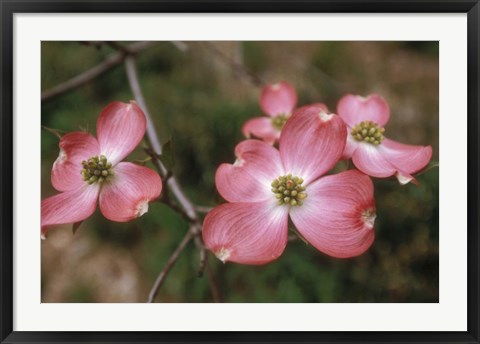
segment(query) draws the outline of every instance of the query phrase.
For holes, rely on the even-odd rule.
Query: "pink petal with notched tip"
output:
[[[235,149],[235,154],[237,158],[234,164],[221,164],[217,170],[215,180],[217,189],[221,196],[230,202],[240,202],[261,201],[270,198],[274,196],[271,190],[271,184],[273,180],[284,174],[283,168],[278,151],[267,143],[257,140],[245,140],[237,145]]]
[[[325,112],[330,113],[330,111],[328,109],[327,105],[323,103],[312,103],[314,104],[310,104],[310,106],[317,106],[317,107]]]
[[[112,102],[102,111],[97,122],[97,135],[101,150],[101,154],[105,155],[110,163],[114,165],[119,162],[131,152],[132,152],[142,139],[145,133],[146,127],[146,118],[142,111],[134,101],[129,104],[118,102]]]
[[[353,127],[358,124],[364,121],[372,121],[383,127],[388,122],[390,114],[390,110],[387,102],[380,96],[376,94],[372,94],[365,98],[360,96],[348,94],[342,97],[337,106],[337,112],[349,127]]]
[[[270,117],[259,117],[248,120],[244,125],[242,131],[245,137],[249,138],[253,136],[257,138],[261,139],[268,143],[272,145],[279,139],[280,135],[280,131],[275,129],[272,125],[271,121],[272,121]]]
[[[411,182],[416,185],[418,185],[419,184],[417,180],[410,174],[403,171],[398,171],[395,175],[397,179],[401,185],[405,185]]]
[[[287,82],[283,81],[278,83],[265,86],[262,90],[260,98],[260,105],[263,111],[267,114],[271,116],[286,115],[290,114],[293,110],[296,104],[297,100],[297,96],[295,88]]]
[[[355,166],[361,171],[366,174],[370,176],[381,178],[388,177],[394,175],[397,170],[395,166],[390,163],[379,148],[380,148],[381,143],[378,147],[368,143],[361,142],[353,153],[352,160]]]
[[[401,184],[406,184],[410,182],[415,182],[413,174],[424,168],[430,160],[432,155],[432,150],[431,146],[415,146],[402,144],[385,138],[380,145],[374,146],[368,143],[358,143],[358,147],[353,154],[352,159],[355,166],[364,173],[374,177],[383,178],[395,175]]]
[[[308,186],[306,191],[308,195],[302,206],[292,207],[290,211],[291,218],[297,229],[309,243],[322,252],[334,257],[343,258],[358,256],[366,251],[374,241],[374,231],[373,227],[375,216],[375,207],[373,195],[373,184],[369,177],[356,170],[350,170],[338,174],[322,177]]]
[[[253,203],[229,203],[218,206],[208,213],[203,223],[203,237],[206,247],[213,252],[223,262],[230,261],[244,264],[261,265],[277,259],[282,253],[287,243],[288,221],[288,206],[277,206],[274,199],[268,201]]]
[[[432,155],[432,146],[420,146],[403,144],[389,139],[384,139],[379,146],[379,150],[383,157],[387,160],[400,171],[402,171],[407,174],[413,174],[425,168],[431,159]]]
[[[90,185],[83,183],[85,184],[76,189],[63,192],[43,200],[41,203],[41,219],[42,235],[45,235],[50,226],[54,225],[74,223],[79,222],[84,220],[93,214],[96,208],[96,203],[100,188],[97,184]]]
[[[59,144],[60,154],[52,166],[51,181],[54,188],[59,191],[66,191],[76,189],[85,183],[81,175],[82,166],[81,162],[99,154],[99,145],[96,139],[86,132],[71,132],[61,137]]]
[[[346,130],[345,125],[339,116],[332,114],[328,114],[324,111],[322,106],[316,104],[299,108],[287,122],[283,128],[279,144],[281,157],[286,172],[304,179],[306,185],[331,169],[338,161],[341,157],[346,143]]]
[[[162,182],[158,174],[152,170],[146,167],[127,162],[120,162],[113,169],[114,174],[111,181],[105,182],[102,188],[99,199],[100,209],[103,215],[109,220],[119,222],[126,222],[136,218],[142,215],[148,211],[148,203],[153,200],[157,199],[160,195],[162,188]]]

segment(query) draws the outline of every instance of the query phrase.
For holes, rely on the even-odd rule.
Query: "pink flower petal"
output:
[[[114,165],[119,162],[131,152],[133,151],[143,138],[146,128],[146,119],[141,109],[133,101],[128,104],[117,102],[110,103],[102,112],[97,122],[97,135],[101,150],[101,153],[107,157],[108,161]]]
[[[411,175],[407,173],[402,171],[398,171],[395,175],[397,179],[401,185],[405,185],[411,182],[413,184],[417,185],[419,184],[417,180]]]
[[[345,148],[342,157],[342,159],[350,159],[353,155],[353,154],[358,147],[360,143],[353,138],[351,134],[350,136],[349,130],[350,132],[350,128],[347,128],[347,136]]]
[[[84,220],[93,214],[96,208],[96,203],[100,188],[97,184],[89,185],[85,183],[77,189],[67,191],[42,200],[41,205],[41,219],[42,235],[45,235],[49,228],[54,225],[74,223],[79,222]]]
[[[216,186],[218,191],[227,201],[234,202],[241,202],[260,201],[268,199],[274,199],[274,195],[271,190],[271,185],[272,181],[280,176],[285,174],[283,168],[278,151],[267,143],[257,140],[245,140],[238,144],[235,149],[235,154],[237,158],[234,164],[221,164],[217,170],[215,178]]]
[[[252,136],[263,140],[268,143],[272,145],[279,139],[280,135],[280,131],[275,129],[272,125],[271,118],[267,117],[259,117],[248,120],[245,124],[242,129],[243,134],[248,138]]]
[[[386,158],[380,149],[380,147],[383,143],[378,146],[375,146],[369,143],[359,142],[357,149],[353,152],[352,160],[355,166],[361,171],[366,174],[370,176],[381,178],[388,177],[394,175],[397,170]]]
[[[333,257],[345,258],[357,256],[363,253],[370,247],[374,240],[374,233],[375,207],[373,195],[373,184],[369,177],[356,170],[350,170],[338,174],[322,177],[307,187],[308,196],[301,207],[291,207],[290,215],[293,222],[298,230],[308,242],[321,251]]]
[[[262,90],[260,101],[260,105],[263,111],[267,114],[271,116],[277,116],[282,114],[286,115],[290,114],[293,110],[296,104],[297,100],[297,96],[295,88],[287,82],[283,81],[278,83],[270,85],[265,86]]]
[[[158,198],[162,189],[162,182],[158,174],[152,170],[146,167],[127,162],[121,162],[113,168],[114,175],[111,181],[104,183],[100,195],[99,201],[102,214],[109,220],[119,222],[126,222],[136,218],[142,215],[148,211],[148,203]]]
[[[432,146],[420,146],[403,144],[389,139],[384,139],[379,146],[380,151],[386,160],[387,160],[400,171],[402,171],[408,174],[413,174],[425,168],[430,161],[432,156]]]
[[[58,157],[52,166],[51,180],[53,187],[59,191],[66,191],[76,189],[85,183],[82,178],[81,174],[82,166],[81,162],[99,154],[99,145],[96,139],[86,132],[71,132],[61,137],[59,144],[60,152]]]
[[[402,144],[385,138],[380,145],[374,146],[368,143],[359,143],[357,148],[353,154],[352,160],[356,167],[364,173],[374,177],[383,178],[395,175],[401,184],[406,184],[409,182],[415,182],[413,174],[426,167],[432,156],[432,150],[431,146],[415,146]]]
[[[331,113],[328,108],[326,104],[322,103],[314,103],[309,105],[313,106],[317,106],[320,109],[327,113]]]
[[[259,265],[267,263],[276,259],[281,255],[287,243],[288,221],[288,206],[277,206],[274,201],[256,203],[229,203],[218,206],[208,213],[203,223],[203,237],[206,247],[214,253],[223,262],[230,261],[245,264]]]
[[[287,122],[284,127],[280,139],[280,153],[286,172],[305,179],[305,185],[312,181],[332,168],[338,161],[341,157],[346,143],[346,130],[345,125],[340,117],[336,115],[324,112],[323,107],[316,105],[310,105],[298,109]]]
[[[349,94],[341,98],[337,106],[338,115],[342,117],[342,118],[348,126],[353,127],[357,124],[367,120],[372,121],[383,127],[388,122],[390,114],[388,103],[380,96],[376,94],[370,95],[366,98],[359,96]]]

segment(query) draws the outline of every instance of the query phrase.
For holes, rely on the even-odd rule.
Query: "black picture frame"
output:
[[[0,183],[1,206],[0,253],[1,280],[0,285],[0,343],[77,343],[81,342],[104,343],[234,342],[239,343],[296,342],[323,342],[346,343],[364,342],[453,343],[480,343],[479,328],[479,278],[479,205],[478,201],[480,176],[478,167],[480,130],[479,123],[479,32],[480,5],[478,0],[422,0],[385,1],[319,0],[245,0],[220,1],[214,0],[169,0],[77,1],[38,0],[34,1],[0,0],[1,18],[1,84],[0,101],[2,112],[1,120]],[[13,19],[14,13],[33,13],[123,13],[157,12],[162,13],[246,13],[250,12],[267,13],[440,13],[454,12],[468,14],[468,195],[468,330],[464,332],[237,332],[29,332],[13,331],[13,226],[13,182],[14,178],[13,163]]]

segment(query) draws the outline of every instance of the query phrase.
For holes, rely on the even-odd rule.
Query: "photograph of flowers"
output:
[[[439,44],[435,41],[92,41],[43,41],[41,47],[42,126],[41,131],[41,303],[211,303],[439,303]]]

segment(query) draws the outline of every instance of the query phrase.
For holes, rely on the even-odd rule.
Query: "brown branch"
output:
[[[293,234],[289,235],[288,234],[288,239],[286,239],[290,242],[295,242],[300,240],[300,239],[297,235]]]
[[[163,192],[161,197],[158,201],[165,204],[173,210],[180,214],[185,220],[191,223],[195,223],[185,212],[182,207],[179,206],[175,201],[171,199],[168,193],[169,192]]]
[[[120,51],[109,56],[101,63],[82,73],[68,80],[42,92],[41,97],[41,101],[44,102],[77,88],[93,80],[124,61],[127,56],[136,54],[156,44],[156,42],[137,42],[139,43],[134,43]],[[95,42],[94,46],[98,46],[99,42]]]
[[[127,47],[115,41],[105,41],[104,43],[109,46],[113,49],[119,51],[117,52],[122,52],[126,55],[128,55],[132,54],[132,52],[129,47]]]
[[[176,48],[182,52],[186,52],[188,49],[188,45],[185,43],[181,41],[170,41]]]
[[[205,246],[200,238],[200,236],[201,230],[199,229],[196,236],[195,237],[194,241],[196,246],[199,251],[199,268],[197,274],[198,277],[202,277],[204,273],[207,262],[207,252]]]
[[[214,302],[219,303],[223,302],[223,298],[221,292],[214,274],[209,263],[207,258],[206,263],[206,268],[207,274],[211,288],[212,295]]]
[[[204,42],[203,45],[211,51],[225,63],[239,76],[243,77],[253,85],[262,88],[265,84],[264,80],[256,74],[250,70],[244,65],[230,58],[217,48],[213,44],[209,42]]]
[[[148,298],[147,303],[153,303],[159,290],[168,274],[188,244],[192,239],[195,235],[193,230],[189,230],[168,260],[166,264],[158,276],[149,294]]]
[[[195,206],[195,211],[196,209],[197,213],[201,213],[205,214],[211,211],[214,207],[202,206]]]

